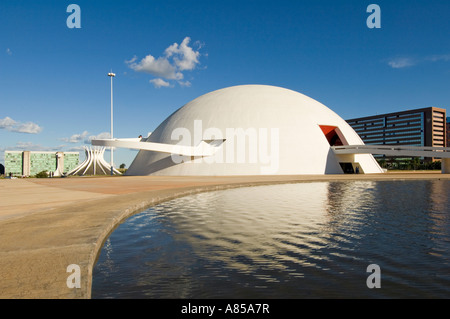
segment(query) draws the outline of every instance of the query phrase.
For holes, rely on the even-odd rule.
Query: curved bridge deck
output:
[[[398,156],[424,157],[437,158],[442,158],[442,173],[450,173],[450,148],[446,147],[426,147],[406,146],[384,145],[346,145],[342,146],[331,146],[335,154],[370,154],[375,155]]]

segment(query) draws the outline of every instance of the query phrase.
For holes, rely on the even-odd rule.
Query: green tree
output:
[[[48,172],[46,171],[42,171],[38,173],[34,176],[37,178],[48,178]]]

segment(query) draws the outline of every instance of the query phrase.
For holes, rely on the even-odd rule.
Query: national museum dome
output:
[[[278,87],[263,85],[241,85],[222,89],[205,94],[182,106],[159,125],[145,141],[152,143],[174,144],[195,147],[202,143],[215,151],[212,156],[175,156],[167,153],[144,150],[140,150],[127,172],[126,175],[290,175],[315,174],[341,174],[350,167],[363,173],[382,173],[381,169],[371,154],[336,155],[331,147],[341,145],[363,145],[362,140],[347,122],[326,106],[313,99],[295,91]]]

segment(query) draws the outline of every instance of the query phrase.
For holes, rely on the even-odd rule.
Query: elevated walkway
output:
[[[184,146],[176,144],[168,144],[147,142],[146,139],[135,138],[121,139],[105,139],[93,140],[91,141],[92,145],[96,146],[113,147],[152,151],[185,156],[200,157],[210,156],[214,155],[225,140],[224,139],[214,140],[202,140],[199,145],[194,147],[190,146]]]
[[[370,154],[375,155],[398,156],[425,157],[442,158],[442,173],[450,174],[450,148],[446,147],[425,147],[409,146],[379,145],[344,145],[342,146],[333,146],[331,147],[335,154],[339,155],[352,154]]]
[[[330,146],[334,153],[340,158],[340,162],[358,166],[355,154],[365,154],[395,156],[428,157],[438,158],[442,159],[442,173],[450,174],[450,148],[442,147],[428,147],[383,145],[345,145],[341,146]],[[222,145],[225,139],[215,140],[203,140],[196,147],[167,144],[146,142],[147,139],[135,138],[121,139],[112,139],[92,140],[92,145],[96,146],[125,148],[152,151],[195,157],[202,157],[214,155]]]

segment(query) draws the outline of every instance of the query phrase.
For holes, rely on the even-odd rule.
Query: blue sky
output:
[[[416,1],[309,0],[269,0],[117,1],[79,0],[63,1],[1,0],[0,5],[0,163],[5,150],[49,150],[78,151],[93,137],[107,135],[110,130],[110,80],[106,74],[112,70],[117,75],[114,79],[114,137],[133,137],[153,131],[157,125],[178,108],[202,94],[225,87],[244,84],[265,84],[283,87],[303,93],[326,105],[345,119],[430,106],[448,108],[450,98],[450,0]],[[381,10],[381,28],[369,29],[366,24],[368,4],[378,4]],[[72,14],[65,11],[70,4],[77,4],[81,10],[81,28],[67,28],[67,18]],[[116,150],[115,163],[130,165],[137,152],[128,150]]]

